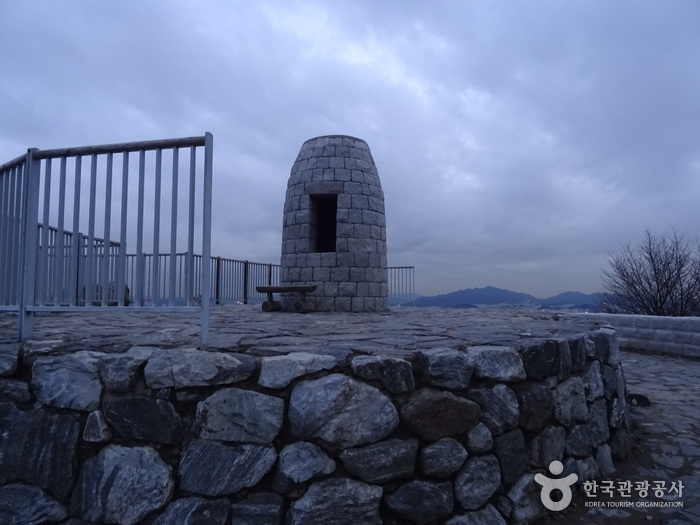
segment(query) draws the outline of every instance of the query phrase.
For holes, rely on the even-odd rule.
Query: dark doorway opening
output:
[[[332,195],[314,195],[310,196],[311,225],[311,233],[312,251],[319,252],[336,252],[337,194]]]

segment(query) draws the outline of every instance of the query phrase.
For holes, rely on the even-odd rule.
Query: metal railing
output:
[[[211,257],[211,289],[210,296],[213,304],[256,304],[266,300],[266,295],[256,291],[256,286],[275,286],[280,284],[280,264],[262,263],[218,257]],[[145,254],[147,271],[142,280],[145,291],[142,300],[147,304],[162,303],[168,279],[170,254],[158,254],[158,265],[153,262],[154,254]],[[415,299],[414,290],[414,266],[388,267],[390,288],[389,303],[395,305],[407,304]],[[175,291],[175,303],[182,303],[186,301],[184,281],[184,264],[187,254],[176,254],[177,261],[174,266],[176,270],[175,287],[170,289]],[[135,255],[127,255],[127,284],[132,291],[136,288]],[[194,300],[201,301],[201,288],[194,289]],[[201,267],[201,257],[195,254],[194,258],[196,270]],[[162,269],[157,281],[153,271],[156,267]]]
[[[412,303],[416,299],[415,290],[415,278],[413,266],[401,266],[397,267],[388,267],[389,301],[389,305],[407,305]]]
[[[19,312],[19,337],[23,340],[31,336],[33,312],[60,311],[146,305],[161,308],[188,307],[201,312],[201,343],[206,347],[209,324],[210,286],[200,286],[211,281],[211,220],[213,136],[208,133],[198,137],[50,150],[29,149],[27,154],[0,166],[0,309]],[[148,304],[144,282],[147,275],[159,286],[156,296],[163,298]],[[133,289],[127,286],[127,246],[132,247],[134,281]],[[148,259],[147,252],[169,254],[167,270],[158,259]],[[179,262],[176,255],[182,252],[188,254]],[[195,261],[195,252],[201,253],[199,265]],[[71,232],[88,232],[83,236]]]

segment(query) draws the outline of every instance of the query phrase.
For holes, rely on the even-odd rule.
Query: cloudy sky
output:
[[[416,266],[416,291],[428,296],[464,288],[492,285],[545,297],[567,290],[600,291],[600,272],[620,243],[639,240],[645,228],[664,232],[673,226],[693,238],[700,235],[700,4],[695,0],[531,0],[519,2],[488,0],[163,1],[45,1],[2,2],[0,9],[0,163],[16,158],[29,147],[49,148],[213,134],[215,143],[214,255],[265,262],[279,262],[284,194],[290,169],[304,140],[324,134],[347,134],[368,142],[378,167],[386,199],[389,264]]]

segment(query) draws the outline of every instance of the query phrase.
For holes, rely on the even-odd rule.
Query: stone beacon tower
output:
[[[306,296],[317,311],[371,312],[386,311],[388,307],[388,288],[386,230],[384,197],[376,167],[367,143],[360,139],[341,135],[330,135],[309,139],[302,146],[290,173],[284,207],[281,265],[281,286],[316,285],[316,290]],[[282,298],[284,309],[291,310],[296,298],[290,295]]]

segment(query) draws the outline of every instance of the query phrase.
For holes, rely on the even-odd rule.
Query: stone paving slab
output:
[[[683,481],[683,496],[675,500],[683,503],[683,508],[585,508],[586,498],[580,495],[574,498],[571,508],[548,519],[551,524],[637,525],[643,523],[671,525],[687,525],[700,523],[700,361],[674,357],[650,355],[622,352],[624,369],[629,392],[647,396],[651,402],[651,406],[637,406],[632,409],[633,423],[637,439],[633,457],[620,464],[617,472],[605,478],[614,481],[665,481],[667,486],[672,482]],[[624,501],[617,494],[611,501]],[[635,496],[630,502],[645,501]],[[659,500],[651,496],[648,501]]]

